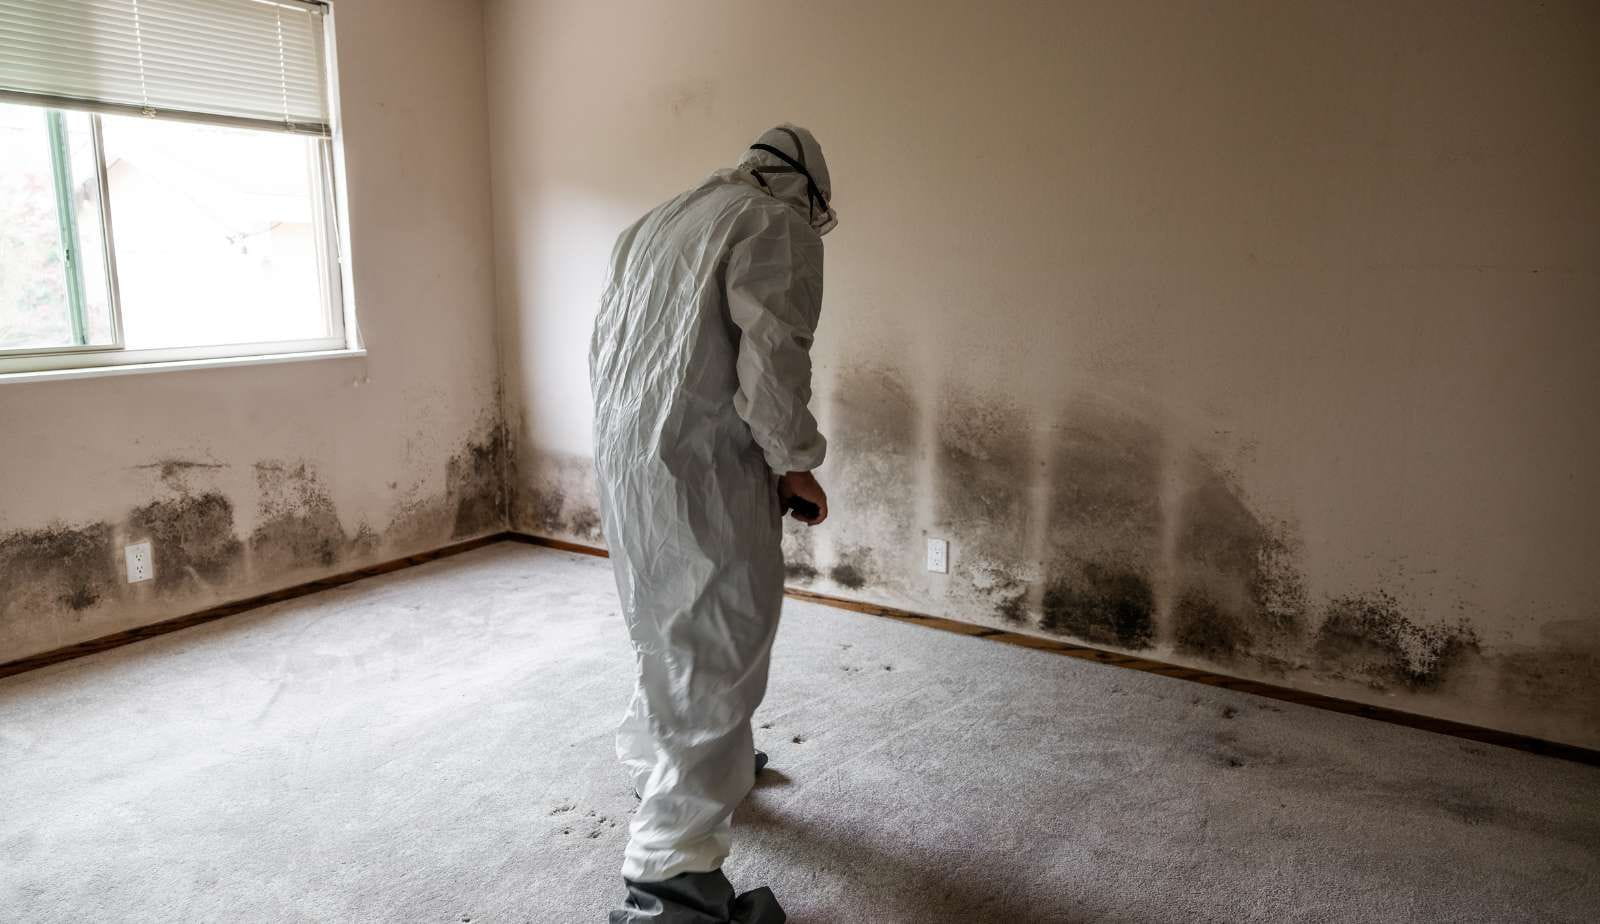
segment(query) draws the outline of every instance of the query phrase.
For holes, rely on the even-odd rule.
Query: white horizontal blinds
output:
[[[0,95],[45,103],[247,124],[313,134],[328,134],[323,32],[324,6],[293,0],[0,0]]]

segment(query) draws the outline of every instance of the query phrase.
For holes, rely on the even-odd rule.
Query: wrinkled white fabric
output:
[[[773,473],[812,470],[824,460],[825,442],[810,411],[810,347],[821,309],[823,250],[804,180],[794,175],[769,175],[765,189],[751,171],[780,162],[762,151],[659,206],[622,233],[615,247],[589,354],[603,527],[638,665],[635,694],[617,735],[617,749],[642,801],[631,823],[622,876],[637,882],[661,881],[680,873],[719,869],[730,849],[730,814],[751,788],[754,775],[750,718],[763,697],[782,598],[781,515]],[[804,141],[807,166],[827,175],[820,149],[807,131],[786,125]],[[793,138],[780,132],[782,150],[793,154]]]

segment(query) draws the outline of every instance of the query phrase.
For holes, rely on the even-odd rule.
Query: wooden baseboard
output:
[[[242,612],[462,553],[511,538],[509,533],[498,533],[377,564],[212,607],[189,614],[118,632],[0,664],[0,678],[6,677],[119,647],[124,645],[213,621]]]
[[[1600,767],[1600,751],[1344,699],[1090,647],[1066,641],[980,625],[798,589],[786,589],[788,597],[947,632],[1188,681],[1479,742]],[[603,557],[609,556],[605,549],[515,532],[511,537],[516,541]]]
[[[606,549],[593,546],[518,532],[510,532],[505,534],[505,538],[514,541],[603,558],[609,558],[609,553]]]
[[[1016,632],[798,589],[788,589],[788,597],[947,632],[1155,674],[1479,742],[1600,767],[1600,751],[1567,744],[1372,705],[1085,646],[1056,639]],[[513,541],[599,557],[610,557],[605,549],[510,530],[324,578],[0,664],[0,679],[216,620],[231,615],[469,551],[502,541]]]

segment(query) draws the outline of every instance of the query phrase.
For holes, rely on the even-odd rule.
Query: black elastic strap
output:
[[[821,203],[823,213],[828,210],[828,203],[814,179],[803,163],[795,159],[778,148],[762,143],[751,144],[751,149],[764,151],[772,154],[799,172],[807,181],[809,194],[817,201]]]

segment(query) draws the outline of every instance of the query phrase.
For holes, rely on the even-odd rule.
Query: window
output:
[[[325,6],[298,0],[0,0],[0,373],[337,350],[350,347],[341,285],[326,71]]]

